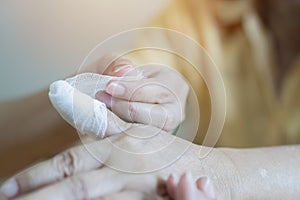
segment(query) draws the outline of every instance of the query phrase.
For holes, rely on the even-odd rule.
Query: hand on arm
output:
[[[65,199],[95,199],[105,197],[109,199],[128,199],[148,197],[161,197],[167,194],[174,198],[194,198],[211,199],[215,197],[223,199],[294,199],[300,196],[299,186],[300,174],[297,166],[300,166],[299,146],[293,146],[247,149],[232,149],[220,148],[212,149],[211,153],[205,158],[200,160],[198,156],[201,149],[206,147],[191,145],[187,152],[171,165],[155,173],[145,175],[127,174],[110,169],[94,158],[83,146],[75,147],[15,176],[2,186],[1,191],[6,197],[17,197],[21,199]],[[121,102],[130,100],[129,96],[117,94],[114,89],[110,90],[108,85],[106,93],[100,94],[97,98],[104,101],[108,107],[126,121],[142,123],[148,122],[139,119],[131,120],[130,115],[122,115],[122,110],[126,109]],[[132,103],[157,104],[163,107],[174,116],[180,116],[172,126],[176,127],[183,117],[173,112],[173,107],[164,107],[166,105],[173,105],[177,108],[178,104],[174,104],[171,98],[167,100],[158,98],[162,88],[152,88],[141,88],[140,93],[146,95],[150,92],[154,92],[154,99],[149,98],[141,99],[135,98]],[[107,152],[107,147],[105,142],[109,139],[116,141],[118,145],[135,149],[142,149],[149,144],[143,142],[138,144],[125,134],[118,134],[97,142],[88,144],[100,152]],[[120,157],[108,154],[104,161],[115,160],[135,168],[136,164],[127,157]],[[150,68],[141,69],[148,79],[153,78],[160,82],[159,75]],[[184,174],[178,181],[168,175],[172,174],[181,174],[188,170],[192,173],[192,178]],[[141,83],[130,84],[121,82],[125,89],[132,93],[135,86]],[[122,75],[130,74],[135,71],[126,67],[115,73]],[[135,116],[144,116],[143,109],[138,107],[135,112]],[[147,167],[147,160],[141,158],[138,167]],[[162,137],[170,139],[176,136],[161,132]],[[209,177],[211,181],[209,188],[205,182],[203,176]],[[110,101],[117,102],[115,112],[113,104],[109,105]],[[173,129],[151,124],[168,131]],[[179,93],[176,85],[168,85]],[[179,138],[179,145],[188,142]],[[148,133],[144,128],[140,133]],[[108,100],[102,99],[105,94]],[[151,75],[147,76],[148,69]],[[184,96],[180,99],[185,100]],[[177,148],[172,150],[176,152]]]
[[[87,199],[97,198],[105,196],[108,199],[114,199],[117,197],[123,197],[127,199],[133,198],[142,199],[146,197],[158,198],[167,195],[167,191],[177,199],[183,199],[180,197],[187,197],[185,199],[189,199],[189,194],[192,190],[192,195],[199,194],[209,200],[204,193],[205,190],[196,185],[199,181],[195,183],[191,180],[190,176],[183,175],[178,181],[169,177],[168,183],[166,183],[166,175],[170,174],[175,169],[183,173],[186,169],[182,166],[182,162],[173,167],[169,167],[160,172],[148,174],[129,174],[116,171],[105,166],[91,155],[84,146],[79,146],[70,149],[62,153],[47,161],[41,163],[31,168],[20,173],[11,179],[1,188],[1,192],[7,197],[16,197],[20,199]],[[133,140],[128,136],[116,135],[115,138],[119,145],[130,145],[135,146],[139,145],[142,149],[143,144],[135,144]],[[100,152],[105,152],[107,149],[103,142],[108,139],[89,144],[90,148],[96,148]],[[189,158],[194,153],[194,146],[188,155]],[[185,158],[184,157],[183,162],[194,162]],[[161,133],[169,137],[175,137],[165,133]],[[183,140],[179,141],[183,143],[187,142]],[[107,159],[115,159],[108,156]],[[188,185],[192,182],[194,185]],[[175,191],[176,189],[176,193],[172,194]]]
[[[222,199],[294,199],[298,197],[300,193],[299,186],[300,175],[298,168],[300,161],[298,154],[300,147],[296,146],[271,147],[267,148],[249,149],[213,149],[211,153],[204,159],[200,161],[197,155],[202,146],[192,145],[190,148],[180,159],[170,166],[155,173],[139,175],[133,174],[128,174],[116,171],[104,166],[89,153],[83,146],[75,147],[47,161],[41,163],[36,166],[24,171],[10,179],[10,186],[4,185],[1,190],[3,194],[14,196],[14,195],[21,199],[29,199],[34,197],[46,199],[61,198],[98,198],[104,196],[133,195],[133,196],[150,195],[163,196],[164,192],[156,192],[165,187],[167,187],[168,194],[175,197],[182,194],[177,194],[172,187],[181,192],[189,191],[184,195],[196,194],[208,198],[212,197],[209,189],[201,186],[206,185],[197,179],[205,176],[210,178],[212,186],[215,190],[215,197]],[[196,182],[190,181],[190,177],[180,178],[183,180],[176,185],[177,181],[171,180],[170,174],[182,174],[187,170],[191,171],[193,178]],[[112,136],[123,145],[136,145],[121,134],[121,135]],[[93,145],[101,152],[106,150],[102,140],[88,145]],[[201,190],[195,190],[193,183]],[[123,158],[125,162],[126,159],[129,164],[130,160]],[[164,133],[171,137],[175,137],[168,134]],[[144,159],[139,162],[146,162]],[[15,188],[11,186],[15,183]],[[183,143],[188,141],[181,140]],[[5,189],[9,188],[6,192]]]

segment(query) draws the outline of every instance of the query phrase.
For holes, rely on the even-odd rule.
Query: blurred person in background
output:
[[[207,195],[203,195],[202,199],[211,199],[215,198],[226,199],[294,199],[300,196],[300,172],[298,168],[300,161],[299,151],[300,133],[300,78],[300,62],[299,58],[300,42],[300,26],[297,21],[300,17],[300,3],[296,0],[281,1],[277,0],[200,0],[178,0],[173,2],[150,24],[154,26],[176,30],[193,38],[206,49],[218,66],[225,84],[227,96],[227,114],[223,132],[216,146],[232,148],[216,148],[211,153],[204,163],[209,170],[201,173],[210,178],[210,185],[207,190],[199,184],[197,189]],[[37,159],[44,158],[55,154],[76,142],[77,138],[75,131],[62,120],[52,108],[45,92],[16,102],[11,102],[6,108],[11,113],[0,123],[9,124],[12,120],[19,126],[9,127],[1,137],[2,158],[7,161],[2,167],[5,172],[10,173]],[[52,180],[43,173],[52,167],[46,161],[41,168],[34,168],[12,179],[17,180],[19,189],[12,196],[21,195],[25,192],[32,191],[33,198],[48,194],[50,199],[61,194],[50,194],[47,188],[42,191],[37,190],[40,186],[49,185],[54,188],[62,187],[61,191],[66,191],[70,184],[60,185],[57,180],[67,179],[66,175]],[[200,129],[194,143],[201,144],[211,116],[209,95],[206,85],[201,77],[195,77],[194,71],[179,60],[172,58],[172,66],[190,81],[200,100],[201,116]],[[192,188],[201,181],[196,181],[194,186],[187,175],[183,175],[183,181],[174,183],[172,176],[167,181],[167,191],[174,199],[191,199],[194,193]],[[166,42],[171,45],[179,45],[167,36],[158,38],[154,36],[145,35],[138,38],[137,43],[142,40]],[[155,52],[130,58],[133,62],[146,61],[158,61],[163,57],[157,57]],[[86,164],[86,167],[73,166],[75,176],[78,172],[98,170],[99,165]],[[190,167],[193,176],[197,179],[196,175],[201,168],[194,163]],[[143,180],[135,180],[131,190],[142,191],[137,185],[143,185]],[[37,125],[26,120],[28,114],[42,122]],[[104,193],[119,193],[118,189],[112,190],[113,182]],[[126,185],[133,178],[120,175],[124,180],[121,184]],[[180,173],[188,169],[174,163]],[[35,183],[32,174],[40,176],[41,182]],[[174,187],[186,195],[180,196],[174,194]],[[82,159],[89,155],[76,153],[77,159]],[[57,168],[69,168],[62,161]],[[206,65],[208,61],[204,59],[199,61],[199,65]],[[107,91],[108,95],[118,98],[123,98]],[[78,152],[80,146],[67,151]],[[4,156],[13,151],[9,159]],[[100,174],[107,169],[101,169],[96,172]],[[115,75],[113,71],[108,71],[108,75]],[[104,101],[104,97],[99,95],[98,99]],[[168,110],[174,114],[177,110]],[[250,149],[241,147],[258,147]],[[18,140],[23,141],[17,146]],[[201,146],[195,145],[196,150]],[[87,191],[93,190],[91,186]],[[174,82],[174,87],[179,83]],[[21,151],[24,156],[20,157]],[[175,122],[174,127],[179,124]],[[126,193],[124,195],[134,195]]]

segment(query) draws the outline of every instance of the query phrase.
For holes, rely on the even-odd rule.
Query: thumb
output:
[[[102,138],[111,135],[123,132],[129,128],[131,124],[125,122],[119,118],[114,114],[106,108],[105,104],[97,100],[92,98],[88,95],[74,88],[65,81],[57,81],[52,83],[50,87],[49,96],[52,103],[55,108],[62,117],[64,119],[75,128],[82,134],[88,134],[95,135]]]

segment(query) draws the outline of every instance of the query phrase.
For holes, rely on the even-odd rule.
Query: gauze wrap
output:
[[[141,79],[142,75],[131,77],[130,76],[124,77],[116,77],[108,76],[92,73],[83,73],[70,78],[63,80],[56,81],[50,85],[49,97],[54,107],[59,113],[62,117],[65,120],[69,123],[81,133],[84,134],[92,134],[102,138],[104,138],[107,127],[107,109],[105,104],[95,99],[95,96],[97,92],[105,90],[106,86],[110,80],[117,80],[132,81]]]

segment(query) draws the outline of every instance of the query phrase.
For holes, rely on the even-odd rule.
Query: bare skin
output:
[[[199,153],[201,146],[193,144],[183,156],[172,165],[156,172],[144,174],[134,174],[118,172],[107,167],[97,160],[82,146],[75,147],[64,152],[47,161],[45,161],[11,178],[6,184],[15,184],[14,192],[10,192],[10,196],[2,190],[2,193],[9,197],[17,197],[22,200],[29,199],[90,199],[108,196],[126,191],[135,191],[149,196],[157,197],[166,195],[165,192],[157,192],[162,180],[171,183],[169,175],[174,173],[178,175],[184,173],[187,169],[191,172],[194,181],[203,176],[209,177],[213,186],[213,192],[206,192],[206,198],[215,197],[219,199],[296,199],[300,194],[299,183],[300,185],[300,173],[298,169],[300,162],[299,152],[300,146],[294,146],[272,147],[266,148],[244,149],[217,148],[212,150],[210,154],[204,159],[199,159]],[[90,148],[95,148],[100,152],[104,152],[108,149],[105,144],[105,140],[110,139],[119,145],[124,146],[131,147],[135,149],[143,149],[149,144],[143,140],[139,142],[121,134],[94,143],[88,144]],[[105,163],[112,163],[115,159],[122,163],[128,163],[129,167],[136,170],[146,167],[150,163],[145,158],[138,161],[143,164],[129,166],[134,162],[119,154],[109,154]],[[161,136],[167,141],[174,139],[173,136],[167,133],[161,132]],[[192,188],[188,177],[184,185],[188,191]],[[178,138],[178,146],[183,145],[189,142]],[[150,127],[142,131],[150,131],[154,128]],[[5,184],[1,189],[9,187]],[[172,195],[170,187],[168,195]],[[192,195],[193,189],[187,194]],[[130,193],[130,195],[136,195],[136,193]],[[181,187],[180,184],[176,187]]]
[[[0,159],[5,161],[0,167],[0,177],[6,177],[25,167],[36,160],[42,159],[53,156],[65,149],[79,142],[78,133],[67,123],[63,120],[52,106],[48,97],[48,90],[46,90],[25,98],[13,101],[0,103],[0,127],[2,132],[0,135]],[[105,103],[114,113],[109,111],[108,121],[115,122],[115,114],[119,115],[122,119],[115,123],[108,123],[107,136],[121,132],[120,128],[124,130],[128,128],[131,124],[125,122],[132,122],[148,124],[147,120],[144,116],[153,105],[162,106],[158,110],[162,110],[168,114],[167,119],[171,119],[164,123],[162,128],[169,131],[177,127],[184,119],[184,112],[177,112],[176,109],[180,104],[184,105],[188,91],[188,87],[185,87],[185,91],[180,91],[179,102],[172,92],[162,87],[157,86],[155,91],[156,95],[151,99],[146,94],[150,90],[153,95],[153,89],[148,87],[141,88],[137,91],[140,95],[132,97],[135,98],[142,97],[145,99],[133,99],[129,96],[117,94],[112,87],[107,87],[107,93],[99,93],[97,97]],[[109,55],[100,59],[96,62],[86,67],[86,71],[91,71],[108,75],[119,76],[131,75],[137,73],[134,69],[132,62],[124,58],[120,58],[113,62],[105,71],[101,68],[103,60],[111,56]],[[187,85],[179,74],[174,73],[172,70],[164,70],[141,68],[145,76],[151,76],[151,78],[145,78],[144,80],[156,82],[160,83],[168,73],[173,73],[175,77],[173,81],[168,80],[169,88],[174,91],[178,84],[182,86]],[[158,120],[153,122],[157,126],[161,126],[159,122],[164,120],[164,118],[160,119],[159,113],[152,113]],[[120,115],[125,110],[129,105],[132,109],[129,115]],[[127,94],[135,88],[128,85],[123,85],[126,86]],[[161,104],[156,104],[155,100],[159,100]],[[165,103],[161,101],[165,98]],[[112,92],[115,97],[111,96]],[[165,97],[161,98],[162,94]],[[129,103],[128,98],[131,98]],[[113,107],[110,103],[113,102]]]
[[[150,174],[142,178],[137,178],[137,175],[131,175],[118,172],[110,169],[96,160],[81,146],[73,148],[64,153],[57,156],[15,176],[2,187],[1,192],[7,197],[17,197],[21,199],[29,199],[36,198],[40,199],[69,198],[73,199],[96,198],[107,196],[111,198],[128,196],[141,197],[152,195],[157,196],[156,189],[162,179],[166,183],[167,187],[175,183],[170,180],[170,174],[177,173],[178,176],[188,170],[191,172],[194,181],[199,178],[205,176],[210,178],[214,189],[213,196],[222,199],[291,199],[300,196],[300,191],[297,187],[300,183],[300,175],[297,167],[300,163],[299,153],[300,147],[296,146],[274,147],[267,148],[245,149],[215,148],[205,159],[199,159],[199,150],[204,147],[193,144],[185,154],[176,162],[172,165],[158,172]],[[134,149],[145,149],[145,144],[140,144],[121,134],[110,137],[116,140],[118,144]],[[184,188],[183,193],[173,194],[175,199],[178,194],[182,199],[182,195],[191,196],[196,191],[191,189],[194,186],[186,175],[183,180],[184,184],[177,184],[178,189]],[[112,160],[117,160],[122,163],[134,163],[127,160],[121,161],[126,157],[119,155],[107,155],[107,159]],[[175,136],[162,132],[163,137],[166,137],[164,141],[169,141]],[[97,145],[99,151],[105,151],[104,140]],[[200,189],[199,195],[207,198],[205,191]],[[146,160],[138,160],[144,167],[148,165]],[[139,187],[144,184],[150,187],[145,191]],[[115,187],[116,184],[115,177],[119,177],[119,187]],[[178,145],[188,143],[187,141],[180,139]],[[13,183],[18,183],[14,191],[10,187]],[[79,191],[83,187],[87,191],[75,193],[69,191]],[[130,71],[127,66],[124,70],[124,74]],[[107,184],[99,190],[99,184]],[[111,178],[105,177],[104,181],[102,178],[107,173]],[[55,122],[64,123],[61,121],[55,117]],[[172,190],[169,189],[168,194],[172,196]],[[135,169],[133,164],[132,171],[142,169]],[[84,179],[83,186],[81,181],[77,181]],[[148,132],[143,129],[141,132]],[[70,160],[75,162],[65,162]],[[50,192],[54,190],[59,192]],[[175,148],[172,152],[176,152]],[[42,188],[39,186],[47,186]]]
[[[95,192],[103,192],[94,196],[96,199],[104,193],[107,199],[124,199],[132,197],[141,198],[145,195],[156,195],[155,190],[159,177],[166,180],[168,194],[175,199],[189,197],[197,193],[197,197],[210,198],[203,188],[196,192],[190,189],[194,186],[187,176],[182,176],[177,185],[172,176],[167,179],[167,174],[173,173],[175,168],[180,172],[186,171],[186,167],[182,165],[188,161],[194,179],[204,175],[210,177],[215,188],[215,195],[221,199],[295,199],[300,196],[299,185],[300,176],[297,167],[300,163],[299,153],[300,149],[299,145],[291,146],[250,149],[214,149],[208,157],[200,162],[193,152],[197,152],[201,146],[192,145],[187,154],[167,169],[144,179],[149,181],[142,181],[131,176],[113,171],[108,174],[114,178],[120,177],[120,188],[114,188],[116,182],[106,178],[107,188]],[[77,134],[70,126],[63,122],[50,105],[47,98],[47,91],[17,102],[1,103],[1,122],[0,159],[5,160],[0,167],[1,176],[10,174],[30,163],[34,160],[50,156],[73,144],[77,141]],[[81,191],[78,185],[78,177],[84,178],[87,182],[94,181],[94,176],[100,176],[110,170],[95,161],[85,152],[80,153],[82,146],[67,151],[64,155],[72,155],[81,162],[86,161],[82,166],[74,163],[70,166],[62,161],[54,162],[60,155],[16,176],[12,180],[17,180],[19,187],[15,194],[22,199],[33,197],[40,199],[50,199],[57,198],[52,191],[59,191],[57,195],[77,198],[82,193],[68,193],[72,189]],[[273,35],[274,43],[277,50],[279,66],[276,77],[278,91],[299,51],[299,28],[297,21],[299,13],[296,1],[264,0],[263,17],[266,27],[270,29]],[[42,124],[31,126],[31,120],[28,116],[35,116],[36,121],[43,121]],[[140,190],[140,184],[149,184],[151,189],[147,191]],[[95,191],[95,185],[85,187],[89,191]],[[67,170],[73,173],[62,176],[65,172],[59,170]],[[109,98],[114,95],[108,88],[107,93]],[[129,181],[131,185],[125,190],[119,190],[124,188]],[[171,187],[177,187],[178,195]],[[38,187],[42,185],[47,185],[42,190]],[[25,196],[23,195],[27,191],[33,191]],[[99,99],[103,101],[103,96],[99,95]],[[40,120],[46,116],[49,120]],[[290,6],[294,9],[285,9]],[[120,142],[127,143],[126,139]],[[18,126],[10,126],[15,123]]]

